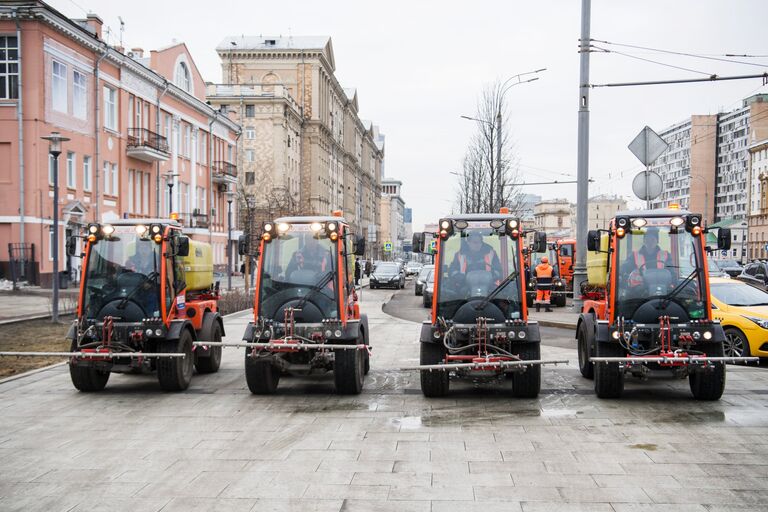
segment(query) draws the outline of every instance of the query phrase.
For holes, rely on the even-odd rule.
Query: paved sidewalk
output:
[[[729,367],[727,395],[717,403],[692,401],[686,381],[654,379],[640,384],[629,378],[623,401],[596,400],[589,381],[579,377],[573,349],[543,347],[543,358],[571,358],[571,365],[543,369],[542,393],[538,399],[513,399],[506,381],[499,386],[455,385],[446,399],[425,399],[420,392],[418,374],[394,371],[396,367],[418,363],[418,324],[388,317],[380,309],[389,292],[365,290],[363,310],[369,313],[374,357],[363,395],[336,396],[331,375],[315,378],[285,377],[275,396],[252,396],[245,385],[242,349],[226,349],[222,369],[216,374],[195,376],[191,388],[185,393],[161,393],[154,376],[113,375],[104,393],[80,394],[72,388],[66,367],[58,367],[0,385],[0,511],[254,511],[541,512],[545,511],[674,512],[762,512],[768,499],[764,484],[768,471],[768,373],[759,368]],[[227,341],[240,341],[249,312],[226,318]]]

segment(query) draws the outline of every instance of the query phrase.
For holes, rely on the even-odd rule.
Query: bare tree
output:
[[[513,145],[505,122],[502,130],[503,136],[499,142],[496,117],[500,112],[504,120],[508,119],[501,82],[497,82],[485,86],[478,100],[475,117],[476,131],[471,138],[462,163],[462,170],[458,173],[456,201],[460,210],[465,213],[485,213],[498,212],[501,206],[507,206],[512,213],[519,213],[522,209],[521,193],[518,184],[518,168]],[[501,144],[501,162],[497,161],[499,152],[498,144]],[[502,194],[498,190],[498,183],[502,183]]]

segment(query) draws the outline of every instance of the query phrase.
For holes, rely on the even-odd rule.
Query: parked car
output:
[[[731,259],[727,259],[723,260],[718,260],[717,264],[720,269],[726,273],[731,277],[735,277],[739,275],[743,270],[743,266],[735,260]]]
[[[756,356],[762,358],[768,358],[768,293],[734,279],[715,278],[710,278],[711,294],[713,306],[713,317],[720,320],[726,335],[726,340],[724,346],[724,355],[733,357],[748,356]]]
[[[370,288],[373,289],[384,287],[404,288],[405,284],[405,273],[402,267],[397,262],[380,262],[375,268],[370,279]]]
[[[719,262],[709,257],[708,260],[708,272],[710,277],[718,277],[728,279],[732,277],[719,266]]]
[[[768,291],[768,263],[760,261],[754,261],[756,262],[749,263],[736,278],[764,291]]]
[[[423,290],[423,304],[426,309],[432,306],[433,297],[434,281],[434,269],[427,274]]]
[[[420,263],[415,261],[411,261],[406,264],[406,275],[410,276],[411,275],[418,275],[423,267],[424,266]]]
[[[426,265],[422,267],[415,281],[415,296],[421,296],[423,292],[423,288],[427,277],[432,269],[434,269],[434,265]]]

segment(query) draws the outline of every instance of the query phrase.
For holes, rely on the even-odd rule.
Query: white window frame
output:
[[[91,162],[92,160],[90,156],[84,155],[83,158],[83,191],[91,191]]]
[[[51,105],[53,110],[62,113],[68,113],[68,70],[67,65],[52,59],[51,74]]]
[[[136,171],[132,169],[128,169],[128,194],[127,209],[128,213],[135,213],[134,202],[134,175]]]
[[[54,157],[49,152],[48,155],[48,175],[49,185],[53,186],[54,184]]]
[[[105,161],[104,164],[103,174],[104,178],[104,195],[111,195],[111,191],[110,180],[111,176],[110,171],[110,163]]]
[[[149,173],[142,173],[142,201],[141,214],[149,214]]]
[[[247,149],[246,152],[246,162],[247,162],[251,163],[255,161],[255,153],[253,149]]]
[[[251,127],[247,127],[245,131],[246,139],[249,140],[255,140],[256,136],[256,132],[255,128]]]
[[[77,70],[73,70],[73,115],[80,119],[87,119],[87,78],[85,74]]]
[[[116,131],[118,130],[117,122],[117,90],[107,86],[104,86],[103,91],[104,96],[103,100],[104,106],[104,127],[109,130]]]
[[[77,184],[76,173],[76,154],[73,152],[67,152],[66,162],[67,170],[66,176],[67,182],[67,188],[75,189]]]
[[[11,39],[17,39],[12,35],[0,36],[0,49],[5,50],[5,58],[0,59],[0,64],[6,64],[6,73],[0,73],[0,77],[4,78],[4,86],[0,88],[0,99],[18,99],[19,58],[18,47],[18,39],[15,45],[10,44]],[[12,57],[12,52],[16,56]]]
[[[113,191],[112,189],[112,195],[116,197],[119,196],[119,172],[118,165],[115,163],[111,164],[112,182]]]

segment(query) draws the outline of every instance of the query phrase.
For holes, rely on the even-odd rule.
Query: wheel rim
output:
[[[185,381],[190,381],[193,372],[194,360],[191,348],[191,343],[189,344],[185,344],[184,351],[186,355],[183,359],[183,364],[182,368]]]
[[[586,367],[586,350],[584,336],[580,333],[578,340],[578,354],[579,364],[582,369]]]
[[[730,331],[729,333],[726,333],[724,347],[723,347],[725,356],[730,357],[739,357],[743,354],[744,348],[743,341],[739,335]]]

